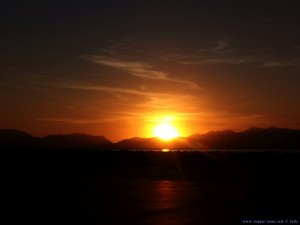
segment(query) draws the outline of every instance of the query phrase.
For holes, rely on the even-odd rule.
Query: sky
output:
[[[36,136],[51,134],[82,133],[105,136],[113,141],[134,137],[151,137],[155,126],[165,120],[171,121],[184,136],[216,130],[230,129],[240,131],[252,127],[268,127],[273,126],[300,129],[300,31],[299,27],[300,15],[300,3],[296,1],[255,1],[218,1],[214,0],[204,1],[155,1],[100,0],[96,1],[52,1],[35,2],[27,1],[1,1],[0,14],[1,35],[0,40],[0,128],[12,128],[24,130]]]

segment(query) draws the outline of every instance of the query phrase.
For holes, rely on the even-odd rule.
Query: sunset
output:
[[[178,133],[176,129],[171,125],[166,123],[164,124],[158,125],[155,129],[154,134],[155,136],[160,138],[164,140],[170,140],[176,137],[178,137]]]
[[[162,119],[154,128],[153,132],[154,136],[162,139],[163,140],[168,141],[181,135],[179,133],[178,131],[178,128],[173,126],[172,121],[174,120],[173,117],[169,116],[162,118]]]
[[[32,212],[38,211],[46,220],[54,209],[52,224],[58,224],[58,214],[63,216],[62,224],[73,224],[69,217],[81,224],[126,225],[151,224],[155,225],[216,224],[241,224],[260,220],[278,222],[285,221],[294,222],[299,219],[298,215],[299,206],[289,201],[294,198],[299,200],[296,182],[299,161],[300,137],[300,4],[296,1],[263,0],[226,1],[204,0],[191,1],[165,0],[138,1],[131,0],[65,1],[16,1],[2,1],[0,9],[1,40],[0,93],[0,148],[4,150],[7,164],[5,168],[7,188],[17,200],[33,195],[37,205],[45,206],[46,211],[32,207]],[[23,192],[16,188],[25,186]],[[8,205],[14,201],[6,200]]]
[[[1,111],[0,124],[2,128],[12,128],[24,130],[36,136],[44,136],[50,134],[86,133],[93,135],[104,135],[111,140],[116,141],[132,137],[151,137],[153,133],[152,129],[154,117],[170,115],[175,116],[182,136],[213,131],[231,129],[241,131],[253,126],[265,128],[272,126],[299,129],[300,125],[299,82],[299,52],[298,5],[272,1],[271,4],[248,1],[247,3],[235,1],[215,4],[209,1],[184,3],[173,1],[159,2],[153,1],[147,3],[132,1],[100,1],[96,3],[53,3],[49,1],[32,5],[19,1],[5,3],[1,8],[2,20],[1,50],[2,60],[0,86]]]

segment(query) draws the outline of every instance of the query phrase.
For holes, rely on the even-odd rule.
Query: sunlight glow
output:
[[[165,122],[161,124],[156,127],[155,126],[154,132],[154,136],[162,139],[167,141],[179,136],[179,134],[176,129],[175,127],[170,124]]]

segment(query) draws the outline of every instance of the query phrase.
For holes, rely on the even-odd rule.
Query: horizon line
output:
[[[107,138],[104,134],[96,135],[91,134],[87,133],[80,133],[76,132],[68,133],[63,133],[49,134],[41,136],[36,136],[31,134],[31,133],[24,130],[13,128],[0,128],[0,132],[2,130],[12,130],[16,131],[23,132],[35,138],[46,138],[44,137],[59,135],[64,136],[78,134],[82,135],[86,135],[94,137],[103,137],[111,142],[115,144],[124,140],[128,140],[136,138],[150,139],[155,138],[160,139],[165,142],[169,142],[175,139],[183,138],[187,138],[194,135],[204,135],[213,132],[218,132],[231,131],[235,133],[240,133],[248,131],[252,129],[264,129],[264,130],[273,128],[278,129],[289,130],[300,131],[300,128],[296,129],[295,128],[279,127],[272,126],[264,127],[257,127],[253,126],[246,129],[244,129],[240,131],[236,131],[233,129],[213,130],[209,131],[205,133],[196,133],[185,136],[180,136],[173,138],[170,140],[164,140],[159,137],[155,136],[149,137],[143,137],[137,136],[121,139],[118,141],[114,142]]]

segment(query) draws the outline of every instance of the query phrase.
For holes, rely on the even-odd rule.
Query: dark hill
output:
[[[154,138],[146,138],[134,137],[134,138],[122,140],[122,141],[115,143],[115,147],[118,148],[128,149],[137,148],[161,148],[161,141],[158,140],[160,139]]]
[[[195,134],[188,137],[180,137],[170,141],[163,141],[158,138],[141,138],[137,137],[123,140],[114,144],[103,136],[95,136],[84,134],[51,135],[41,138],[34,137],[22,131],[10,129],[0,129],[0,147],[13,148],[61,148],[102,149],[144,149],[153,148],[157,149],[166,148],[205,149],[300,149],[300,130],[296,130],[271,127],[266,129],[253,127],[243,132],[235,132],[231,130],[209,132],[205,134]]]
[[[36,138],[25,132],[19,130],[13,129],[0,129],[0,147],[6,147],[4,148],[11,147],[23,147],[21,146],[35,147],[38,143],[37,138]]]
[[[200,148],[203,146],[199,143],[193,143],[190,139],[185,137],[181,137],[174,139],[171,141],[164,141],[154,137],[152,138],[147,138],[133,137],[135,138],[127,139],[123,140],[115,144],[115,147],[121,149],[148,149],[152,148],[156,149],[169,148],[183,148],[187,149],[192,148]]]
[[[252,128],[242,132],[236,132],[229,130],[224,131],[210,132],[206,134],[189,136],[189,139],[191,139],[193,143],[201,143],[205,148],[212,149],[300,149],[300,130],[295,130],[280,128],[271,127],[266,129],[252,127]]]
[[[74,134],[62,135],[50,135],[43,138],[41,138],[42,145],[49,148],[111,148],[113,144],[112,142],[107,139],[103,136],[94,136],[85,134],[75,133]]]
[[[0,129],[0,138],[6,138],[4,139],[11,140],[17,138],[25,139],[28,138],[33,138],[33,136],[23,131],[18,130],[14,129]]]
[[[231,130],[219,131],[212,131],[205,134],[195,134],[188,137],[180,137],[168,142],[162,141],[157,138],[134,138],[121,141],[114,145],[118,148],[124,149],[141,148],[181,148],[204,149],[300,149],[300,130],[295,130],[271,127],[266,129],[253,127],[243,132],[235,132]]]
[[[51,135],[41,138],[34,137],[27,133],[22,131],[11,129],[0,129],[0,147],[7,148],[86,148],[84,149],[93,148],[112,148],[113,143],[107,139],[103,136],[95,136],[84,134],[79,134],[55,135]]]

